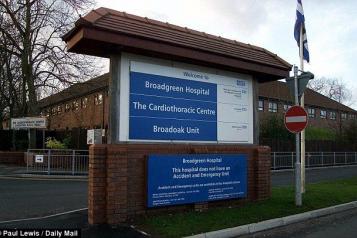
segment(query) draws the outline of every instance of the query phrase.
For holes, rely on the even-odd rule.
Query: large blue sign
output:
[[[183,204],[207,201],[246,197],[247,193],[247,154],[201,154],[197,155],[187,154],[182,155],[150,155],[148,159],[148,198],[147,203],[148,207],[165,206],[179,204]]]
[[[180,140],[203,141],[217,141],[217,85],[211,83],[188,80],[164,76],[135,72],[130,72],[130,78],[129,139],[158,140]]]

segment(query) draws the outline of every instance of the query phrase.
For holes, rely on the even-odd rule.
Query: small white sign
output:
[[[102,144],[102,129],[90,129],[92,130],[87,130],[87,144]]]
[[[26,117],[22,118],[12,118],[11,121],[11,128],[14,129],[28,129],[33,128],[46,129],[46,118],[44,117]]]
[[[35,162],[38,163],[43,163],[44,159],[44,156],[42,155],[35,155]]]

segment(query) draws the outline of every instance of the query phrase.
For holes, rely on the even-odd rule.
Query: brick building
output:
[[[309,118],[308,122],[310,126],[323,128],[338,129],[349,122],[357,119],[357,111],[347,106],[337,102],[327,97],[308,88],[305,90],[305,108]],[[260,84],[259,89],[259,100],[257,109],[261,120],[270,115],[285,113],[294,103],[294,98],[287,86],[284,82],[276,81],[273,82]]]
[[[58,93],[45,98],[38,102],[40,107],[42,116],[46,116],[48,119],[48,128],[52,130],[66,130],[74,128],[82,128],[86,129],[99,128],[107,128],[108,124],[108,113],[109,107],[108,100],[108,82],[109,74],[104,74],[100,76],[92,79],[85,82],[76,84]]]
[[[108,99],[108,86],[109,74],[104,74],[85,82],[76,84],[58,93],[45,98],[40,101],[40,107],[43,115],[48,116],[48,125],[49,129],[64,130],[74,128],[82,128],[86,129],[95,128],[108,128],[108,112],[109,108]],[[308,88],[305,93],[305,104],[309,117],[309,124],[313,126],[320,127],[338,128],[340,125],[357,119],[357,111],[324,96]],[[289,90],[284,82],[274,81],[273,82],[263,83],[259,85],[259,98],[258,107],[259,117],[262,119],[270,115],[284,113],[293,103],[294,99]]]

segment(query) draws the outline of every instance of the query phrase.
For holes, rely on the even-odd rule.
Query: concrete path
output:
[[[357,208],[346,211],[310,220],[270,230],[249,235],[241,236],[243,238],[283,238],[289,237],[290,238],[334,238],[338,237],[343,238],[355,238],[357,233]]]
[[[26,167],[17,166],[5,165],[0,164],[0,176],[5,176],[21,174],[26,173]]]

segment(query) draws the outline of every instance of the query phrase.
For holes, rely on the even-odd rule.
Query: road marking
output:
[[[133,225],[130,225],[131,228],[146,236],[150,236],[151,235],[145,232],[140,230]]]
[[[1,224],[16,222],[25,221],[38,220],[45,219],[58,216],[64,215],[81,211],[88,210],[88,208],[79,208],[81,209],[72,210],[60,213],[50,215],[39,217],[27,218],[11,220],[4,221],[0,221],[0,225]]]

